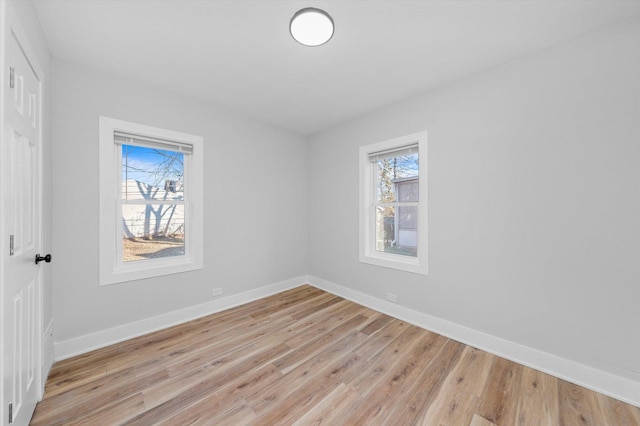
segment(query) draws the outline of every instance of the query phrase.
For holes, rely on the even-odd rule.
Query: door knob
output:
[[[44,256],[40,256],[40,254],[36,254],[35,259],[35,264],[37,265],[39,262],[44,261],[47,263],[50,263],[52,258],[50,254],[48,254]]]

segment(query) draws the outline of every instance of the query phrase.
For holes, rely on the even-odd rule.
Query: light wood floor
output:
[[[32,425],[82,424],[175,425],[307,424],[350,425],[516,425],[640,425],[640,409],[414,326],[309,286],[304,286],[194,321],[56,363],[47,381],[44,400],[38,404]]]

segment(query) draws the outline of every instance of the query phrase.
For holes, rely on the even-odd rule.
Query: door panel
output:
[[[2,144],[0,151],[2,179],[2,219],[3,243],[13,238],[13,252],[3,249],[2,294],[2,315],[4,320],[2,330],[3,407],[8,419],[10,410],[14,425],[27,425],[40,395],[42,386],[42,280],[41,267],[35,264],[34,259],[40,248],[41,230],[40,131],[41,82],[33,68],[13,26],[7,24],[4,40],[5,70],[13,69],[13,88],[8,84],[4,87],[3,112],[4,120]]]
[[[18,130],[14,128],[13,137],[9,138],[7,159],[9,163],[8,167],[10,175],[9,180],[10,187],[6,189],[11,200],[7,219],[11,221],[10,227],[15,231],[14,238],[14,255],[18,256],[35,249],[34,235],[36,228],[34,213],[35,189],[34,175],[37,165],[35,161],[36,155],[35,150],[34,135],[21,135]]]

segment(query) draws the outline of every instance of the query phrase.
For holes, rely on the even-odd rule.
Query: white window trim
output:
[[[417,133],[359,147],[360,198],[359,257],[360,262],[420,274],[428,274],[428,182],[427,178],[428,170],[427,131]],[[382,252],[375,250],[375,216],[373,206],[375,200],[374,187],[374,175],[369,157],[370,153],[393,149],[418,142],[420,167],[419,174],[418,235],[418,256],[414,257]]]
[[[100,270],[100,286],[195,270],[203,268],[203,149],[204,145],[202,137],[139,124],[101,116],[99,120],[100,202],[99,224]],[[120,145],[114,143],[114,132],[122,132],[193,145],[193,152],[188,160],[189,172],[185,174],[185,185],[189,190],[185,205],[185,219],[187,223],[185,239],[185,255],[126,263],[121,261],[122,234],[121,215],[117,208],[121,185],[121,177],[119,173]]]

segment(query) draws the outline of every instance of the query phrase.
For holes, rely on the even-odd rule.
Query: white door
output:
[[[42,391],[42,312],[42,263],[38,266],[34,260],[41,244],[41,158],[41,83],[29,59],[30,53],[16,28],[18,24],[13,14],[6,14],[4,29],[4,68],[3,109],[3,130],[0,149],[1,203],[2,257],[2,374],[3,424],[27,425]]]

